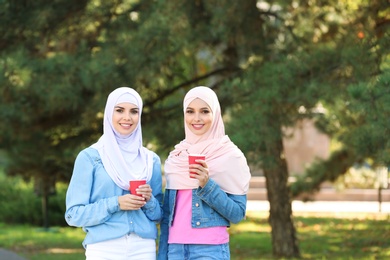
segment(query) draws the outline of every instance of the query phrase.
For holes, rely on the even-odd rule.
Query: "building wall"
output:
[[[288,168],[290,176],[300,174],[304,172],[305,168],[309,166],[316,158],[327,159],[330,153],[330,138],[316,129],[313,121],[309,119],[303,119],[297,123],[295,128],[289,128],[285,129],[286,136],[283,141]]]

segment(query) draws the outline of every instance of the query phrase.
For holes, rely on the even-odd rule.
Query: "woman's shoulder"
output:
[[[153,151],[148,149],[149,148],[144,147],[144,149],[145,153],[152,157],[154,162],[160,162],[160,157],[157,153]]]
[[[152,153],[153,158],[153,162],[156,163],[157,163],[161,164],[161,160],[159,155],[153,151],[149,151]]]
[[[79,152],[78,157],[86,157],[93,161],[100,160],[100,155],[97,149],[94,148],[90,146],[90,147],[85,148]]]

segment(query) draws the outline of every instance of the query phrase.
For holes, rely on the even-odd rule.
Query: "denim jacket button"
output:
[[[196,203],[195,206],[198,207],[199,207],[199,203]]]
[[[197,222],[196,225],[199,226],[200,224],[200,222]]]

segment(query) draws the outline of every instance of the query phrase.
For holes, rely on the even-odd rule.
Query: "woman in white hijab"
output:
[[[112,91],[108,97],[104,113],[103,126],[103,134],[98,142],[80,152],[76,159],[72,177],[67,191],[65,219],[69,225],[83,228],[86,233],[83,245],[86,249],[86,260],[146,259],[156,259],[156,253],[157,223],[162,219],[162,183],[160,158],[153,152],[143,147],[142,138],[141,117],[143,105],[142,99],[135,90],[127,87],[123,87]],[[146,184],[139,187],[135,194],[129,194],[129,182],[133,180],[146,180]]]

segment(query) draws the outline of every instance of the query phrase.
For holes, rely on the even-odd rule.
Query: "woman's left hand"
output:
[[[136,190],[137,194],[142,195],[142,196],[145,200],[147,202],[151,199],[152,195],[152,189],[149,184],[143,184],[145,185],[140,185]]]
[[[199,183],[199,186],[203,188],[207,183],[209,179],[209,172],[208,167],[205,161],[205,160],[198,159],[195,161],[199,164],[191,164],[189,167],[189,173],[191,178],[193,178],[198,179]]]

